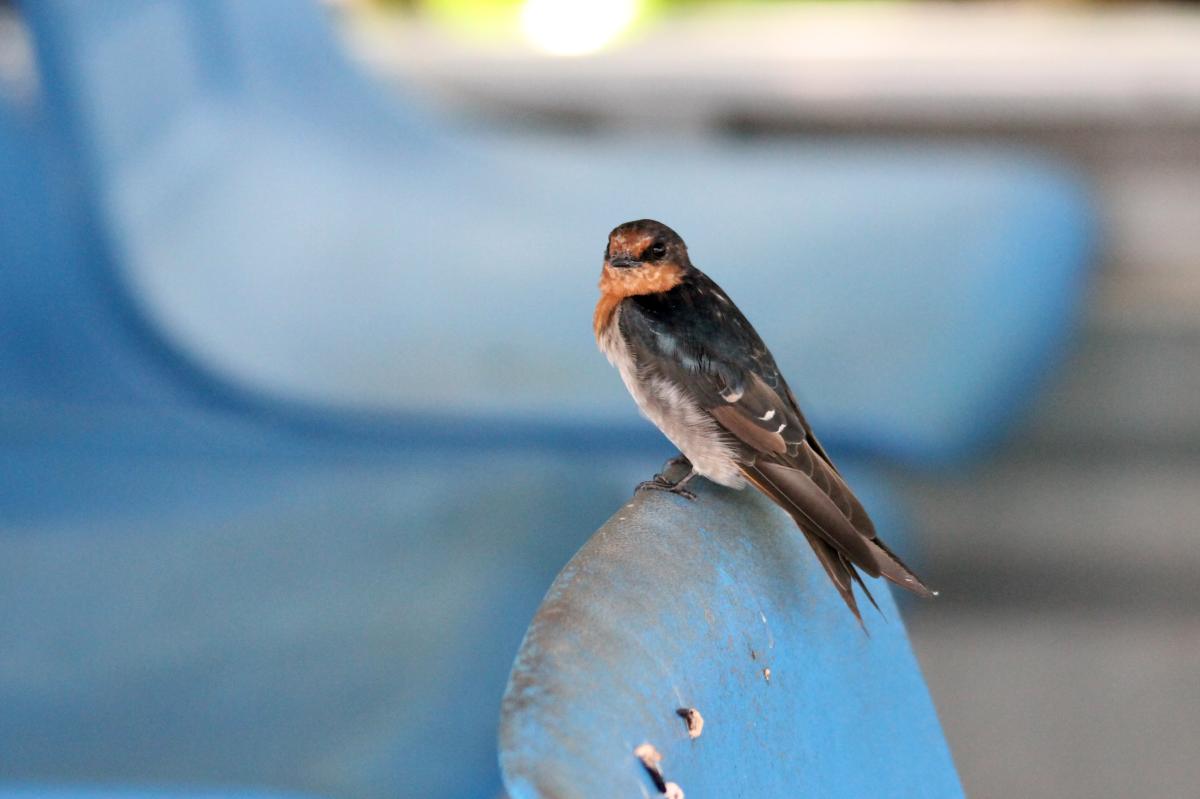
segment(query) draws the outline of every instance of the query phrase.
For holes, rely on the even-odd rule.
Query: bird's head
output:
[[[681,270],[689,264],[686,245],[680,236],[668,226],[654,220],[644,219],[625,223],[617,227],[610,233],[605,253],[605,266],[613,269],[628,270],[648,269],[653,270],[660,267],[673,267]]]
[[[655,220],[639,220],[621,224],[609,234],[599,286],[601,295],[593,320],[596,337],[601,338],[614,316],[617,305],[626,298],[668,292],[683,283],[685,277],[692,268],[684,242],[672,229]]]

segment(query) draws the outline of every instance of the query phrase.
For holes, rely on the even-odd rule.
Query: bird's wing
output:
[[[844,598],[854,608],[850,581],[857,578],[850,563],[874,577],[881,576],[919,595],[932,595],[919,579],[880,542],[868,514],[817,441],[765,345],[732,303],[721,303],[722,318],[707,326],[703,335],[681,335],[677,329],[660,327],[643,318],[631,338],[639,365],[683,387],[741,447],[743,475],[796,520]],[[713,305],[697,302],[688,312],[692,321],[712,309]]]
[[[776,375],[747,371],[739,383],[718,392],[719,401],[706,408],[724,429],[750,449],[752,455],[742,467],[748,479],[789,512],[803,529],[831,546],[837,554],[873,577],[882,575],[896,584],[921,595],[931,594],[915,575],[880,542],[869,515],[817,441],[780,378],[774,387],[767,382]],[[831,565],[822,557],[828,571]]]

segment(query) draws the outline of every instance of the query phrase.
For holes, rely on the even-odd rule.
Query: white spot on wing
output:
[[[787,423],[783,422],[775,432],[777,434],[782,433],[783,430],[787,427]]]
[[[758,418],[762,421],[769,421],[774,417],[776,412],[775,409],[769,409],[766,413]]]
[[[721,393],[722,398],[729,403],[736,403],[741,399],[744,393],[744,390],[739,388],[735,391],[731,390]]]

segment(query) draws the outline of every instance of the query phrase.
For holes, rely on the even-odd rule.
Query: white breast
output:
[[[698,474],[728,487],[743,488],[745,481],[738,467],[734,449],[711,415],[698,405],[680,385],[660,377],[643,377],[619,329],[621,309],[619,307],[599,340],[600,349],[617,369],[643,415],[655,424],[663,433],[689,460]]]

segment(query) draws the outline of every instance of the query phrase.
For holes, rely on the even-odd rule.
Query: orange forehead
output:
[[[632,231],[614,232],[610,238],[610,249],[617,252],[628,254],[641,254],[654,240],[654,236]]]

